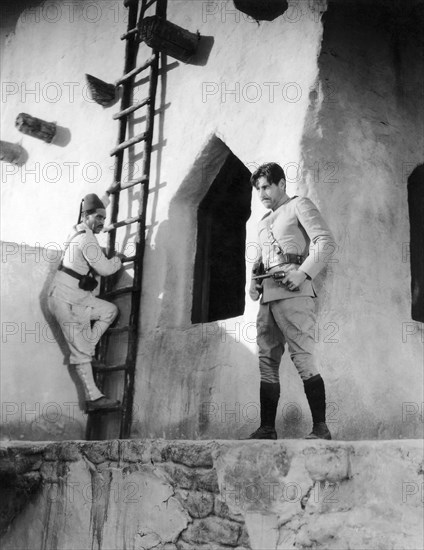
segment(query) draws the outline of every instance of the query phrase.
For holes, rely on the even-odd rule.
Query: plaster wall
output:
[[[64,440],[84,437],[86,416],[83,412],[84,399],[79,387],[75,382],[75,377],[66,360],[69,352],[61,334],[46,306],[47,290],[60,258],[56,250],[25,246],[19,246],[15,243],[1,243],[1,260],[0,271],[2,283],[1,318],[1,440]]]
[[[409,263],[402,260],[402,246],[409,241],[405,182],[401,184],[402,162],[418,163],[420,131],[412,105],[420,60],[414,39],[403,44],[411,50],[409,58],[393,57],[386,31],[377,31],[365,16],[360,27],[352,25],[351,13],[342,9],[334,20],[331,3],[323,32],[321,14],[327,7],[321,3],[292,5],[283,17],[258,25],[233,9],[232,2],[169,2],[167,19],[203,37],[195,64],[184,64],[162,55],[158,95],[143,287],[141,328],[132,437],[234,438],[248,433],[258,424],[258,376],[254,327],[257,305],[248,300],[242,317],[204,325],[191,325],[190,315],[197,207],[230,149],[251,171],[262,162],[274,159],[287,168],[288,194],[306,193],[318,204],[334,232],[340,246],[321,283],[317,322],[318,361],[328,389],[328,414],[334,436],[341,438],[421,437],[423,423],[421,418],[423,347],[421,327],[410,320]],[[86,71],[111,83],[122,73],[123,45],[119,38],[126,26],[122,2],[104,2],[101,12],[85,12],[83,2],[73,2],[73,19],[60,1],[55,4],[63,15],[54,22],[22,17],[5,50],[4,82],[13,83],[3,101],[3,140],[20,141],[30,157],[21,169],[2,163],[2,239],[61,248],[76,217],[80,198],[89,191],[103,195],[112,178],[110,151],[116,141],[116,126],[110,117],[120,106],[104,109],[90,101],[84,88]],[[301,437],[311,424],[301,383],[287,355],[282,361],[282,396],[277,422],[279,436]],[[66,127],[51,146],[20,134],[13,128],[16,115],[23,111]],[[247,230],[247,272],[255,256],[256,224],[265,211],[254,195]],[[134,149],[126,175],[141,175],[140,149]],[[139,193],[131,191],[122,203],[125,215],[135,213]],[[129,230],[118,232],[118,244],[124,252],[134,238]],[[399,71],[405,71],[402,82],[409,109],[398,101]],[[373,123],[384,111],[396,124]],[[52,83],[59,83],[62,94],[58,102],[46,101],[58,89]],[[138,114],[129,131],[134,134],[144,118]],[[141,79],[136,97],[143,100],[146,83]],[[12,359],[3,372],[9,378],[16,363]],[[48,399],[57,394],[57,383],[50,385]],[[14,216],[24,200],[26,216]],[[38,83],[41,92],[30,95],[26,91]],[[417,60],[408,73],[405,68],[412,57]],[[385,3],[379,3],[373,16],[379,16]],[[372,51],[374,71],[366,67]],[[334,64],[326,64],[325,56],[334,56]],[[398,366],[408,368],[407,378]],[[207,50],[213,36],[213,45],[208,57]],[[143,48],[138,59],[148,57]],[[380,239],[375,244],[375,227]]]

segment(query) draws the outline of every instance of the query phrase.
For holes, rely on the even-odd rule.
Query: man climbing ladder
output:
[[[60,326],[70,350],[70,360],[84,388],[87,412],[118,407],[120,402],[105,397],[96,386],[93,376],[92,361],[98,341],[118,315],[118,308],[113,304],[95,297],[92,292],[97,285],[93,271],[102,276],[109,276],[119,271],[122,266],[120,258],[115,255],[111,259],[107,259],[100,247],[95,235],[103,229],[107,210],[97,195],[89,194],[83,199],[79,221],[69,236],[63,258],[48,293],[48,307]]]

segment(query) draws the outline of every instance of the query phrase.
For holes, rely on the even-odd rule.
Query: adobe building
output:
[[[66,346],[46,306],[47,290],[84,195],[92,192],[106,198],[114,179],[119,120],[112,118],[122,110],[122,85],[101,105],[95,99],[86,74],[113,85],[123,76],[130,1],[27,1],[10,6],[2,19],[2,148],[1,177],[2,303],[2,435],[9,504],[5,511],[4,548],[27,548],[35,539],[40,548],[214,548],[418,548],[424,531],[420,511],[422,476],[424,323],[423,80],[423,3],[418,0],[302,0],[254,2],[168,0],[161,15],[193,44],[193,51],[178,54],[165,46],[160,50],[152,142],[133,395],[128,438],[119,441],[119,413],[104,415],[94,434],[105,443],[86,443],[87,414],[68,364]],[[258,252],[256,228],[265,211],[249,182],[251,171],[266,161],[276,161],[286,170],[288,195],[307,195],[317,204],[335,236],[337,248],[328,252],[328,267],[318,280],[316,335],[318,364],[326,382],[328,422],[335,441],[312,444],[302,441],[312,421],[301,382],[287,352],[281,364],[282,393],[277,416],[277,431],[282,442],[234,443],[257,427],[259,419],[259,379],[255,335],[257,304],[248,297],[251,269]],[[294,497],[224,499],[223,484],[234,492],[238,480],[281,484],[281,478],[296,488]],[[120,182],[143,178],[143,143],[126,149]],[[120,193],[119,219],[138,217],[143,188],[134,186]],[[42,140],[20,131],[15,122],[21,113],[43,120],[54,135]],[[116,249],[130,257],[137,249],[135,228],[126,225],[116,231]],[[109,362],[124,362],[128,336],[119,329],[109,341]],[[69,502],[71,479],[91,487],[108,487],[94,503],[81,492]],[[127,140],[143,132],[147,116],[142,107],[128,116]],[[149,94],[149,79],[141,72],[136,76],[131,106],[142,102]],[[337,487],[337,502],[309,498],[315,488]],[[128,480],[146,487],[135,507],[127,501]],[[117,328],[128,322],[128,296],[114,298],[122,313]],[[136,61],[139,66],[152,55],[151,47],[141,41]],[[118,288],[131,284],[135,273],[127,267],[116,283]],[[122,391],[122,372],[110,378],[108,388]],[[39,521],[50,528],[40,532]]]

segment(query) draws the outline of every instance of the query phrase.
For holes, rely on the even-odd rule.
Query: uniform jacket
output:
[[[66,248],[62,261],[64,266],[82,275],[87,275],[90,265],[98,275],[105,276],[111,275],[116,272],[121,268],[122,264],[120,260],[117,256],[107,259],[102,250],[93,232],[83,223],[74,227],[67,240],[68,245]],[[79,280],[61,271],[57,271],[54,278],[49,291],[49,295],[66,302],[77,305],[90,305],[93,293],[79,288]],[[75,234],[80,231],[85,233]]]
[[[274,211],[266,214],[259,224],[258,229],[259,241],[262,253],[262,261],[266,270],[282,269],[286,271],[299,268],[313,279],[331,259],[336,247],[332,234],[314,203],[308,197],[293,197]],[[287,298],[302,296],[316,296],[312,281],[307,279],[302,284],[298,291],[292,292],[272,279],[265,279],[263,283],[262,303]],[[287,264],[283,267],[273,268],[278,263],[281,252],[285,254],[294,254],[306,257],[302,264]]]

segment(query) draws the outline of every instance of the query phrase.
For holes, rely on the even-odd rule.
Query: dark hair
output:
[[[286,180],[285,174],[283,170],[280,165],[274,162],[268,162],[270,163],[265,163],[258,167],[252,175],[250,179],[251,186],[257,187],[257,182],[260,177],[265,177],[270,184],[274,184],[278,185],[279,181],[282,179]]]

